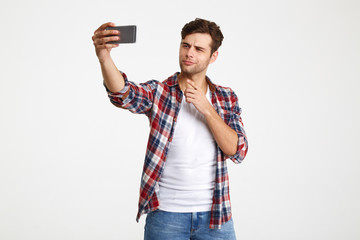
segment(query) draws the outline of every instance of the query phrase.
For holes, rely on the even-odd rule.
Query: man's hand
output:
[[[110,55],[111,49],[117,47],[119,44],[109,44],[110,41],[115,41],[119,40],[119,36],[112,36],[120,33],[116,30],[106,30],[107,27],[115,26],[115,24],[110,22],[102,25],[95,31],[92,38],[94,46],[95,46],[96,54],[99,60],[100,64],[105,85],[112,92],[118,92],[122,90],[125,86],[125,82],[124,78],[120,72],[115,65]]]
[[[204,115],[209,114],[211,110],[214,110],[212,106],[208,100],[207,99],[205,94],[200,88],[196,86],[194,81],[188,79],[187,82],[187,87],[184,92],[184,94],[188,103],[192,103],[200,113]]]
[[[120,33],[116,30],[106,30],[107,27],[111,27],[115,26],[115,24],[110,22],[102,25],[95,31],[93,36],[92,37],[93,43],[95,47],[96,53],[97,56],[100,62],[104,62],[110,58],[110,53],[111,49],[120,46],[117,44],[109,44],[107,43],[111,41],[115,41],[119,40],[119,36],[112,36]]]
[[[188,103],[192,103],[201,114],[203,114],[211,131],[213,135],[215,140],[222,151],[227,155],[231,156],[235,154],[237,150],[238,137],[236,131],[229,127],[218,114],[211,104],[207,99],[205,94],[203,90],[196,86],[195,82],[191,80],[187,80],[187,87],[184,92],[184,94]]]

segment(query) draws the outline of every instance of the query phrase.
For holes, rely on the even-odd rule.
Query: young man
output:
[[[147,214],[145,229],[145,239],[224,239],[228,240],[235,239],[235,234],[231,217],[228,174],[225,160],[229,158],[236,163],[240,163],[244,158],[247,152],[247,140],[240,115],[241,111],[237,97],[231,89],[214,84],[206,75],[207,67],[218,58],[218,49],[222,43],[223,37],[219,27],[213,22],[201,19],[197,19],[183,26],[181,34],[182,38],[179,53],[180,73],[176,73],[163,82],[153,80],[138,85],[128,80],[126,75],[117,69],[110,55],[111,49],[118,46],[107,42],[119,40],[119,37],[114,37],[118,32],[111,30],[104,30],[109,26],[114,26],[113,22],[104,24],[95,31],[93,38],[97,56],[100,62],[104,83],[111,102],[118,107],[127,109],[132,112],[145,114],[149,118],[150,124],[150,132],[141,183],[139,205],[137,221],[142,214]]]

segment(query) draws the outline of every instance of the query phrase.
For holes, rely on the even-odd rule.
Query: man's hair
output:
[[[214,22],[198,18],[196,18],[196,19],[184,25],[182,29],[181,34],[182,39],[183,39],[188,35],[195,33],[206,33],[210,35],[212,39],[211,54],[218,50],[218,49],[221,45],[224,38],[219,26]]]

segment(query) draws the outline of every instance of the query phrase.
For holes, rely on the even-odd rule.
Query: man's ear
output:
[[[216,62],[214,61],[217,59],[218,55],[218,51],[214,51],[216,52],[212,53],[210,60],[210,63]]]

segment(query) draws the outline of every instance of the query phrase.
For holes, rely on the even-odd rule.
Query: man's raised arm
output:
[[[93,43],[95,47],[96,54],[99,60],[104,81],[105,84],[108,90],[112,92],[118,92],[122,90],[125,85],[125,81],[122,75],[117,68],[111,57],[110,53],[112,49],[119,46],[118,44],[109,44],[110,41],[115,41],[119,40],[119,36],[112,36],[120,33],[116,30],[106,30],[107,27],[112,27],[116,25],[110,22],[102,25],[95,31],[93,37],[92,36]]]

